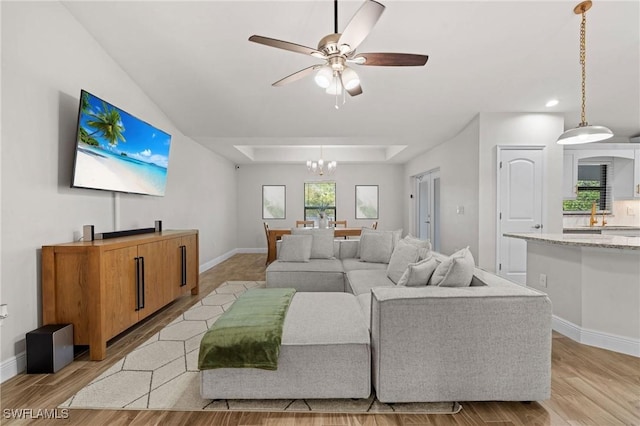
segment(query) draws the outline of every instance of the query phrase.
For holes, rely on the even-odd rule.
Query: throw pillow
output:
[[[420,250],[419,253],[421,260],[429,258],[431,255],[432,246],[429,240],[424,240],[414,237],[411,235],[406,235],[401,241],[414,245]]]
[[[312,235],[312,241],[310,259],[330,259],[334,258],[334,229],[314,229],[292,228],[292,235]]]
[[[436,268],[431,279],[431,285],[447,287],[465,287],[470,285],[473,275],[475,264],[474,259],[468,247],[467,247],[451,255]]]
[[[387,270],[387,277],[397,284],[403,274],[411,263],[415,263],[418,259],[419,255],[419,250],[417,246],[400,240],[394,249],[391,256]]]
[[[409,264],[406,270],[397,283],[398,286],[426,286],[432,276],[438,265],[437,260],[432,256],[416,263]]]
[[[368,228],[362,228],[361,233],[360,241],[362,241],[362,237],[366,234],[390,234],[392,237],[392,250],[401,238],[402,229],[394,231],[390,231],[376,230]],[[357,250],[356,257],[361,258],[361,244],[359,244]]]
[[[387,232],[388,233],[366,233],[360,237],[360,260],[365,262],[384,263],[389,263],[390,258],[393,250],[393,238],[392,234]]]
[[[278,260],[285,262],[309,262],[313,237],[310,235],[283,235],[282,240],[278,254]]]

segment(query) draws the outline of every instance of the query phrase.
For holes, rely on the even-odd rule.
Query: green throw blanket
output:
[[[295,289],[281,288],[274,289],[250,289],[239,297],[232,305],[213,325],[204,335],[200,347],[198,366],[200,370],[219,368],[259,368],[269,370],[277,370],[284,320],[290,303],[295,293]]]

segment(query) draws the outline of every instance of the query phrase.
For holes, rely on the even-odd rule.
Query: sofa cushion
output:
[[[465,287],[470,285],[472,280],[475,264],[474,259],[468,247],[454,253],[438,265],[431,278],[430,284],[435,286],[450,287]]]
[[[334,257],[334,229],[316,229],[296,228],[292,228],[292,235],[310,235],[314,238],[312,240],[310,258],[313,259],[329,259]]]
[[[400,279],[408,268],[409,264],[414,263],[419,259],[419,249],[417,245],[406,242],[404,240],[400,240],[394,249],[388,264],[387,275],[396,285]]]
[[[298,262],[283,262],[279,260],[271,263],[266,270],[266,288],[294,288],[300,292],[345,292],[345,280],[341,261],[337,259],[313,259],[306,263]]]
[[[393,251],[393,237],[391,233],[365,233],[361,236],[360,243],[360,259],[364,262],[389,263],[390,258]]]
[[[395,285],[386,275],[386,270],[354,270],[346,273],[346,281],[347,291],[349,291],[355,295],[368,294],[372,288],[383,287],[395,287]]]
[[[402,229],[400,229],[393,231],[376,230],[368,228],[362,228],[360,239],[360,243],[357,248],[356,257],[361,258],[362,240],[362,236],[370,234],[390,234],[392,237],[392,247],[391,252],[395,246],[400,239],[402,234]],[[389,263],[388,262],[383,263]]]
[[[345,273],[354,270],[361,270],[365,269],[374,270],[386,270],[388,265],[385,263],[380,263],[364,262],[359,259],[355,258],[345,258],[341,260]]]
[[[398,286],[425,286],[428,284],[429,280],[439,264],[433,256],[416,263],[409,264],[406,270],[397,283]]]
[[[429,240],[424,240],[414,237],[411,235],[406,235],[401,241],[416,246],[419,250],[420,259],[426,259],[430,257],[432,252],[432,246]]]
[[[370,328],[371,306],[371,298],[372,300],[371,292],[365,293],[356,296],[363,314],[365,318],[367,326]]]
[[[284,262],[309,262],[313,237],[310,235],[283,235],[282,241],[278,255],[278,259]]]

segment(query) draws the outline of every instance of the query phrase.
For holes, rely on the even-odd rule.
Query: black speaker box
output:
[[[47,325],[27,333],[26,338],[27,374],[36,374],[55,373],[73,361],[74,354],[73,337],[73,324],[61,324],[59,325]]]

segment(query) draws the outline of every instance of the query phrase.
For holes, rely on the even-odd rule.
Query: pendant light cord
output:
[[[338,0],[334,0],[334,33],[338,34]]]
[[[586,75],[586,13],[583,9],[582,16],[580,32],[580,55],[579,55],[581,67],[582,78],[581,89],[582,94],[581,117],[581,121],[580,126],[587,126],[588,124],[586,121]]]

